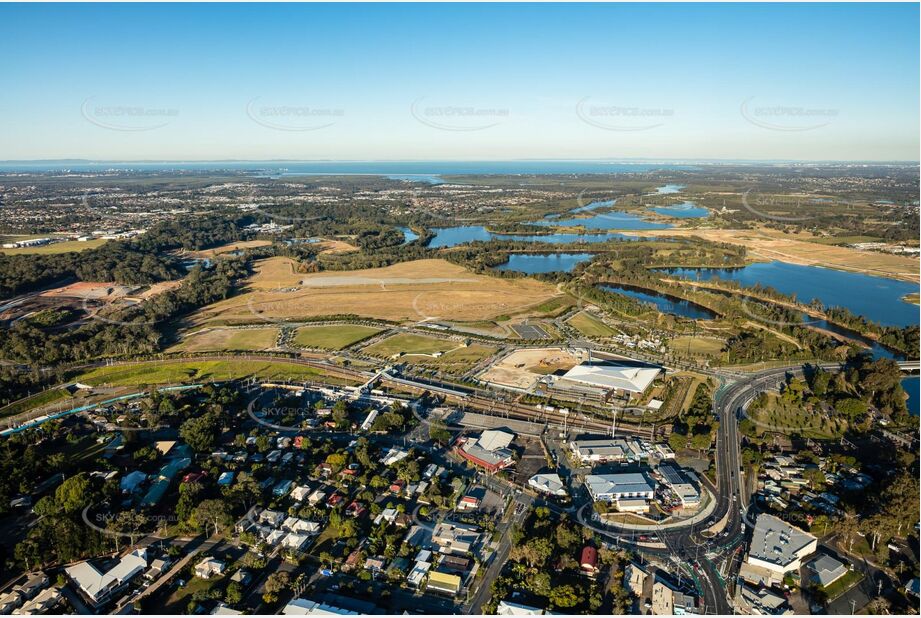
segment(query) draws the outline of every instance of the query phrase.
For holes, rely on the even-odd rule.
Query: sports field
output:
[[[259,261],[255,266],[255,273],[246,283],[248,292],[205,307],[194,315],[198,323],[251,323],[257,320],[298,320],[323,316],[354,315],[401,322],[415,322],[434,319],[465,322],[493,319],[501,315],[519,314],[540,306],[560,295],[555,286],[530,279],[507,279],[475,274],[460,266],[438,259],[412,261],[381,268],[304,274],[295,272],[291,259],[275,257]]]
[[[301,347],[339,350],[380,333],[381,329],[366,326],[350,324],[342,324],[340,325],[308,326],[297,329],[294,339],[294,344]]]
[[[419,364],[436,367],[449,372],[456,372],[468,369],[478,362],[496,352],[496,348],[476,343],[465,345],[462,341],[441,339],[408,333],[401,333],[373,344],[363,349],[363,353],[386,359],[399,355],[399,361],[414,364]]]
[[[575,328],[584,335],[590,337],[608,337],[616,334],[616,331],[605,324],[599,319],[584,310],[568,320],[568,324]]]
[[[189,334],[179,345],[175,347],[174,351],[196,352],[215,351],[257,351],[269,349],[275,347],[279,332],[279,328],[264,328],[224,329],[216,328]]]

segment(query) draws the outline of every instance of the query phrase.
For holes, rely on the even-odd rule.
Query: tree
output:
[[[199,417],[190,419],[181,424],[179,432],[180,436],[191,448],[197,452],[208,452],[212,450],[218,436],[219,427],[216,416],[210,413],[207,413]]]
[[[451,439],[451,435],[445,423],[439,420],[434,420],[429,423],[428,432],[430,440],[434,441],[441,445],[445,445],[449,443]]]
[[[549,600],[552,605],[558,608],[571,608],[577,605],[580,599],[579,595],[573,586],[568,584],[553,587],[550,593]]]
[[[224,597],[225,602],[230,605],[235,605],[241,602],[243,597],[243,591],[241,586],[237,581],[232,581],[227,587]]]
[[[281,571],[273,573],[269,576],[264,586],[263,600],[268,604],[275,603],[278,599],[278,593],[282,592],[289,584],[290,580],[290,576],[287,572]]]
[[[204,529],[207,536],[209,528],[213,528],[213,534],[219,534],[224,529],[232,523],[232,518],[228,508],[224,501],[220,499],[211,499],[202,501],[193,511],[192,520],[193,524]]]
[[[90,482],[86,476],[82,473],[65,480],[55,491],[55,503],[64,513],[71,514],[82,510],[90,501],[91,497],[90,486]]]

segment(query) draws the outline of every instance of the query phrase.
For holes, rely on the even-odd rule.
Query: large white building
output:
[[[608,462],[617,462],[636,459],[636,454],[627,441],[621,438],[607,438],[603,439],[574,440],[569,443],[574,456],[583,464],[590,464]]]
[[[751,541],[747,563],[752,566],[776,575],[781,579],[785,573],[800,569],[802,560],[817,550],[817,539],[812,535],[772,515],[760,514],[757,518]]]
[[[562,376],[551,380],[550,390],[560,396],[570,398],[581,398],[602,402],[617,396],[633,396],[645,392],[652,383],[664,370],[660,367],[627,361],[587,361],[575,366]]]

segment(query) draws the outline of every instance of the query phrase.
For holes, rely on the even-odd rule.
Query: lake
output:
[[[666,184],[666,185],[656,188],[656,194],[673,194],[678,193],[685,188],[685,185],[675,184]]]
[[[441,228],[433,228],[434,236],[427,245],[430,248],[438,248],[451,247],[470,242],[479,241],[502,240],[526,242],[543,242],[553,244],[563,244],[580,242],[591,243],[597,243],[611,240],[632,241],[641,240],[641,237],[631,236],[613,232],[593,234],[580,233],[561,233],[542,235],[498,234],[488,231],[484,226],[473,225]]]
[[[912,416],[919,416],[919,409],[921,409],[921,394],[919,394],[919,385],[921,385],[921,379],[917,376],[905,378],[901,381],[902,388],[908,393],[909,397],[906,403],[909,411]]]
[[[823,305],[844,307],[877,323],[890,326],[905,326],[918,324],[919,306],[903,301],[902,297],[911,292],[919,292],[917,284],[868,275],[814,266],[805,266],[774,261],[767,263],[756,263],[740,268],[721,269],[707,268],[679,268],[662,270],[676,276],[706,281],[717,279],[736,281],[744,287],[751,287],[757,284],[771,287],[782,293],[795,296],[799,301],[808,303],[816,297]]]
[[[709,216],[708,209],[697,206],[694,202],[686,201],[681,203],[670,206],[656,207],[650,209],[662,215],[678,218],[703,218]]]
[[[416,240],[420,237],[420,236],[407,227],[400,227],[399,229],[403,232],[404,240],[403,244],[407,244]]]
[[[554,272],[569,272],[578,264],[592,259],[593,254],[587,253],[526,254],[521,253],[509,254],[508,262],[497,267],[496,270],[509,271],[514,271],[531,274]]]
[[[648,290],[642,290],[629,286],[605,284],[599,286],[602,290],[618,293],[643,302],[654,304],[660,312],[672,314],[693,319],[713,319],[715,314],[707,309],[687,301]]]

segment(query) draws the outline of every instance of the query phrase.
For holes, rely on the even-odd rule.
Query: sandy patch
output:
[[[501,385],[524,389],[531,389],[540,376],[551,374],[557,371],[570,369],[581,362],[581,358],[561,348],[538,348],[517,350],[495,363],[486,371],[480,375],[480,379]]]

